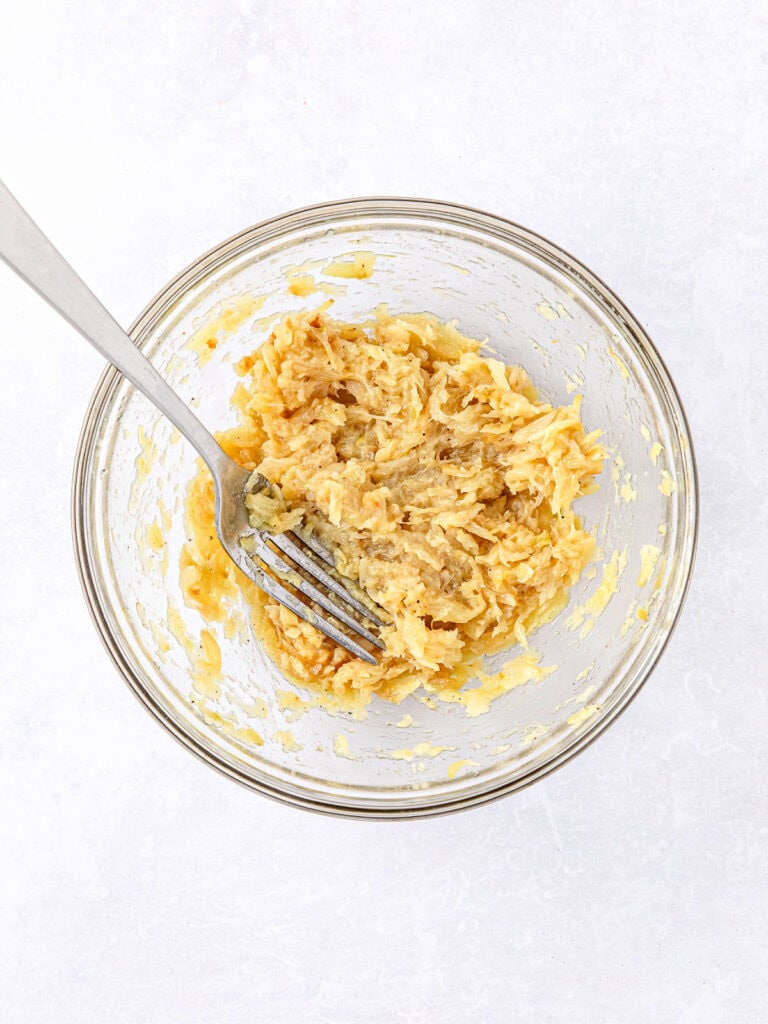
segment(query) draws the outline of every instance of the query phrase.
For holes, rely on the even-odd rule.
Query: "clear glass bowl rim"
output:
[[[387,197],[362,197],[310,205],[263,221],[228,238],[193,261],[153,297],[127,331],[139,346],[179,299],[219,267],[247,251],[303,230],[378,217],[393,217],[415,222],[426,219],[469,229],[475,233],[523,247],[556,268],[608,308],[620,322],[664,386],[666,399],[679,433],[684,440],[690,486],[685,491],[677,555],[683,560],[668,626],[649,649],[639,671],[608,712],[593,718],[583,732],[547,761],[523,775],[442,802],[418,803],[418,792],[407,806],[378,806],[367,801],[357,806],[330,803],[326,798],[318,800],[248,776],[216,756],[197,738],[179,727],[135,673],[116,636],[94,578],[89,557],[86,518],[86,501],[89,491],[89,466],[102,411],[122,377],[109,365],[99,379],[88,406],[78,442],[73,471],[71,497],[72,534],[78,574],[89,612],[111,660],[135,696],[173,737],[214,769],[245,786],[283,803],[335,816],[395,819],[441,815],[485,803],[521,789],[556,770],[587,747],[629,706],[658,662],[678,622],[690,584],[698,539],[699,497],[697,465],[686,414],[674,381],[654,344],[627,306],[601,279],[568,252],[537,233],[505,218],[457,203],[419,198]]]

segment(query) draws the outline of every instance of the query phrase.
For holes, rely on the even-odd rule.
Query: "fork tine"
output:
[[[327,565],[335,570],[335,561],[333,557],[323,545],[315,536],[314,534],[302,532],[301,536],[295,533],[294,536],[298,536],[302,543],[311,550]],[[292,534],[283,534],[280,536],[289,536]]]
[[[317,580],[324,584],[327,588],[340,597],[366,618],[379,627],[383,627],[387,624],[362,601],[355,597],[343,583],[336,578],[303,548],[296,543],[290,533],[268,535],[270,541],[297,564]],[[298,537],[303,543],[304,537]]]
[[[267,540],[274,542],[277,535],[268,534],[258,531],[253,535],[254,545],[253,552],[265,565],[300,592],[319,605],[373,645],[383,650],[385,646],[379,638],[309,580],[302,576],[274,550],[268,545]],[[355,606],[356,602],[340,586],[341,596]],[[316,565],[310,561],[307,571],[319,576]]]
[[[263,570],[253,558],[248,557],[247,574],[260,588],[280,603],[291,610],[300,618],[314,626],[336,643],[358,658],[370,664],[377,664],[377,658],[348,636],[333,623],[319,615],[279,582]]]

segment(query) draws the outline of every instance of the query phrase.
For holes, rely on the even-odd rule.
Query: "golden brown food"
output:
[[[593,555],[594,542],[573,511],[574,500],[593,489],[605,455],[596,432],[586,433],[579,416],[579,399],[562,408],[539,401],[525,370],[481,355],[482,343],[464,336],[453,326],[424,315],[389,316],[384,311],[365,324],[336,323],[321,310],[285,318],[261,347],[237,365],[241,380],[232,396],[241,424],[217,436],[227,452],[240,464],[257,470],[280,487],[289,511],[298,513],[336,555],[339,569],[359,582],[393,618],[383,634],[388,650],[375,667],[357,660],[246,581],[219,545],[213,524],[213,490],[207,471],[202,465],[189,490],[186,509],[189,538],[181,557],[181,580],[185,601],[210,621],[226,622],[233,600],[242,592],[253,609],[253,628],[280,669],[296,681],[342,695],[379,696],[396,701],[421,686],[432,691],[454,690],[468,680],[480,657],[519,642],[566,606],[569,590]]]

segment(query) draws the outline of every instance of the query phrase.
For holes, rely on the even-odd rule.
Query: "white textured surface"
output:
[[[582,258],[630,304],[661,349],[686,403],[698,452],[703,503],[699,559],[686,611],[666,655],[637,701],[606,735],[562,771],[518,796],[466,814],[422,823],[362,823],[319,818],[275,805],[220,778],[171,741],[130,696],[103,653],[80,596],[68,533],[69,473],[83,409],[102,366],[99,358],[9,273],[0,271],[3,318],[0,648],[4,659],[0,712],[0,1017],[11,1024],[145,1022],[508,1022],[751,1024],[765,1019],[768,817],[766,716],[768,472],[766,225],[768,4],[737,2],[350,3],[100,2],[6,4],[0,36],[0,174],[121,320],[127,323],[166,280],[203,250],[245,225],[307,202],[368,193],[434,196],[485,207],[536,229]]]

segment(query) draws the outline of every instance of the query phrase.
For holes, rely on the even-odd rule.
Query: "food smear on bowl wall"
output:
[[[523,683],[545,678],[556,666],[540,666],[538,656],[528,649],[528,636],[566,607],[570,591],[595,554],[595,539],[580,523],[573,503],[594,490],[606,456],[598,430],[586,431],[581,421],[579,395],[569,405],[555,406],[541,400],[525,370],[484,356],[482,343],[428,314],[392,315],[382,306],[366,322],[340,323],[328,316],[329,301],[317,309],[284,316],[263,344],[236,364],[240,378],[231,397],[241,422],[216,436],[234,461],[263,475],[279,489],[292,523],[299,517],[335,557],[339,572],[358,581],[393,620],[381,633],[387,649],[375,666],[356,659],[246,580],[221,547],[213,529],[214,501],[211,478],[202,464],[185,498],[188,538],[180,558],[180,583],[185,602],[209,622],[225,623],[242,594],[251,609],[254,632],[280,670],[294,682],[364,708],[374,695],[396,703],[417,690],[448,702],[463,704],[470,715],[484,713],[496,697]],[[517,643],[524,651],[492,676],[482,673],[482,659]],[[364,275],[373,265],[362,252],[344,264]]]
[[[323,267],[323,273],[332,277],[363,280],[372,277],[377,254],[367,251],[358,251],[350,254],[350,258],[334,260]]]
[[[209,362],[221,341],[236,331],[239,326],[252,317],[254,313],[262,307],[267,299],[266,295],[255,296],[243,295],[230,299],[212,314],[201,327],[197,329],[184,347],[196,355],[201,369]]]

